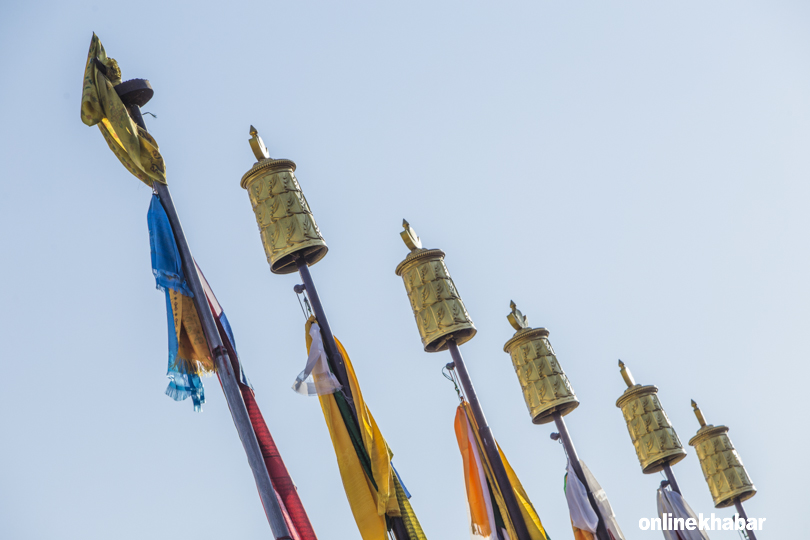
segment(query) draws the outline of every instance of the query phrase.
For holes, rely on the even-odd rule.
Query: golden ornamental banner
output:
[[[101,132],[111,149],[125,167],[136,177],[151,187],[154,181],[166,184],[164,161],[155,140],[148,132],[133,121],[126,107],[115,90],[115,86],[121,83],[121,71],[115,59],[108,57],[97,35],[93,34],[86,64],[81,106],[81,120],[88,126],[98,125]],[[99,67],[100,63],[106,74]]]

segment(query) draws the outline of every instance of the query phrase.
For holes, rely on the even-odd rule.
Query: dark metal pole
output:
[[[408,533],[404,523],[401,517],[391,517],[390,519],[392,531],[396,540],[410,540],[410,537]]]
[[[679,494],[682,494],[679,488],[678,484],[676,480],[673,472],[668,462],[663,465],[663,470],[670,485],[671,489]]]
[[[224,393],[236,428],[245,450],[269,524],[276,540],[292,540],[290,533],[283,515],[244,402],[237,384],[230,359],[222,342],[212,313],[204,292],[199,276],[171,196],[168,186],[154,181],[153,187],[159,198],[170,222],[180,254],[184,273],[191,290],[194,295],[193,301],[222,383]],[[130,111],[135,121],[145,130],[146,127],[137,105],[130,105]]]
[[[305,259],[299,256],[294,259],[308,295],[311,302],[312,308],[321,330],[327,355],[331,361],[336,372],[335,375],[340,383],[343,387],[343,393],[347,400],[356,418],[356,412],[353,401],[348,377],[342,356],[339,352],[327,318]]]
[[[297,256],[294,259],[311,303],[312,308],[321,330],[327,355],[331,361],[336,377],[342,386],[342,392],[350,407],[355,422],[359,430],[360,426],[345,365],[343,358],[338,349],[327,318],[307,264],[303,257]],[[400,517],[390,517],[392,530],[397,540],[409,540],[409,536],[403,522]]]
[[[531,539],[510,483],[491,429],[488,425],[462,356],[455,340],[449,340],[449,349],[457,372],[472,410],[483,446],[488,459],[492,466],[493,474],[502,494],[508,512],[517,534],[518,540]]]
[[[201,324],[221,379],[224,393],[236,428],[245,450],[264,509],[274,535],[277,540],[292,540],[290,533],[283,515],[254,431],[237,383],[229,356],[221,341],[214,318],[204,292],[167,185],[155,182],[154,186],[172,226],[180,253],[184,273],[194,296],[193,301],[200,318]]]
[[[562,417],[558,411],[554,411],[552,414],[570,462],[573,468],[575,473],[584,486],[586,490],[589,502],[597,515],[598,520],[596,536],[601,540],[610,540],[605,524],[605,521],[597,505],[590,487],[587,481],[571,438],[566,425]]]
[[[742,502],[738,497],[734,501],[735,506],[741,518],[743,518],[747,525],[748,517],[743,506]],[[747,530],[743,531],[750,540],[757,540],[755,533],[751,530]]]

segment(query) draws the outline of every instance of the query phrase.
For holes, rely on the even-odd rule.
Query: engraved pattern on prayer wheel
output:
[[[459,346],[470,340],[477,332],[444,262],[445,253],[437,249],[415,249],[396,267],[396,274],[402,276],[425,352],[439,352],[447,349],[449,340],[454,339]]]
[[[567,377],[556,358],[554,351],[548,339],[549,332],[544,328],[522,328],[504,346],[504,351],[510,354],[514,368],[520,384],[533,424],[543,424],[553,421],[552,415],[555,411],[564,416],[578,407],[579,402]]]
[[[734,501],[738,498],[743,501],[753,497],[756,493],[756,489],[747,473],[738,453],[733,446],[727,434],[729,428],[725,426],[704,425],[688,443],[696,449],[703,473],[711,493],[716,508],[722,508],[734,505]]]
[[[324,257],[328,248],[319,230],[312,213],[294,174],[296,166],[293,161],[282,159],[262,159],[242,177],[241,186],[248,191],[253,210],[255,214],[265,252],[273,274],[287,274],[297,271],[295,256],[303,257],[310,267]]]
[[[638,459],[644,474],[651,474],[662,470],[665,464],[675,464],[687,455],[674,429],[657,396],[658,388],[652,385],[645,386],[635,385],[626,390],[616,403],[617,407],[621,408],[631,440],[635,448]]]

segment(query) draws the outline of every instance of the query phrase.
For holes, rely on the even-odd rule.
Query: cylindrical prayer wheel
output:
[[[644,474],[651,474],[662,470],[665,464],[672,465],[680,461],[686,456],[686,452],[660,402],[657,396],[658,388],[652,385],[643,386],[635,383],[623,362],[619,361],[622,373],[629,387],[616,402],[616,406],[621,408],[629,434]]]
[[[278,274],[287,274],[297,271],[294,257],[301,257],[311,266],[324,257],[328,248],[319,230],[312,213],[294,174],[296,166],[292,160],[266,158],[266,149],[252,126],[251,133],[254,138],[250,142],[259,161],[241,178],[241,186],[248,191],[253,210],[255,214],[265,252],[272,272]]]
[[[698,455],[702,470],[712,496],[716,508],[722,508],[734,505],[736,499],[743,501],[753,497],[756,493],[756,489],[747,473],[738,453],[733,446],[727,434],[729,428],[725,426],[714,426],[710,424],[706,424],[702,414],[696,403],[692,400],[692,404],[701,426],[696,435],[689,440],[689,445],[694,446]]]
[[[437,352],[446,350],[451,339],[460,345],[472,339],[477,331],[452,280],[444,261],[445,253],[438,249],[423,249],[418,238],[407,222],[403,221],[404,230],[401,234],[406,244],[412,250],[408,255],[396,268],[395,273],[403,278],[407,294],[413,311],[425,352]]]
[[[512,338],[505,343],[504,349],[510,356],[523,393],[533,424],[544,424],[553,421],[553,413],[558,412],[564,416],[578,407],[579,403],[566,375],[560,366],[548,338],[549,332],[544,328],[529,328],[527,319],[511,302],[512,312],[507,317],[512,325],[517,331]]]

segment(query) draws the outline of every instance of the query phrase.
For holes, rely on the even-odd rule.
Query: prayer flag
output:
[[[574,533],[575,540],[594,540],[599,519],[598,515],[588,499],[586,487],[579,479],[573,469],[569,460],[566,467],[565,484],[565,492]],[[619,527],[612,509],[605,493],[583,461],[579,460],[586,480],[600,513],[603,517],[608,535],[611,540],[624,540],[624,536]]]
[[[150,241],[152,248],[152,265],[158,288],[166,292],[169,323],[169,376],[171,380],[166,393],[175,400],[182,400],[192,396],[196,412],[200,410],[204,395],[200,374],[209,374],[215,371],[193,301],[193,294],[188,288],[173,233],[159,198],[155,195],[150,206],[149,216]],[[318,540],[315,534],[299,496],[256,402],[253,389],[243,369],[237,353],[232,329],[224,312],[202,272],[195,264],[206,298],[214,316],[221,339],[231,361],[234,373],[238,375],[238,385],[287,525],[296,540]]]
[[[386,540],[391,518],[401,518],[410,540],[427,540],[425,535],[411,506],[408,495],[391,462],[393,455],[364,400],[349,357],[339,340],[334,339],[344,362],[359,424],[355,421],[343,391],[329,380],[333,375],[328,371],[321,371],[316,368],[311,371],[324,416],[334,447],[345,492],[352,512],[363,540]],[[313,332],[312,327],[317,324],[313,316],[306,323],[307,354],[324,349],[320,332]],[[303,373],[299,377],[301,384],[309,377]]]
[[[511,484],[522,515],[531,539],[532,540],[550,540],[540,520],[539,516],[529,498],[523,487],[499,445],[497,446],[509,480]]]
[[[309,330],[311,341],[307,363],[304,370],[298,375],[292,387],[298,393],[309,396],[330,394],[341,388],[339,381],[329,370],[327,357],[320,334],[320,328],[317,322],[313,322]]]
[[[187,284],[172,228],[158,196],[153,194],[148,213],[148,219],[152,266],[157,288],[165,292],[167,309],[169,345],[169,356],[167,377],[171,380],[165,393],[179,402],[191,396],[195,411],[200,411],[205,399],[201,376],[213,374],[215,369],[195,306],[192,299],[193,295]]]
[[[201,270],[197,267],[203,289],[215,319],[222,342],[228,353],[234,372],[238,380],[238,385],[269,474],[280,504],[285,520],[294,540],[318,540],[316,535],[300,498],[296,487],[286,467],[258,406],[253,389],[245,373],[237,352],[233,332],[226,316]]]
[[[467,402],[463,401],[457,409],[454,427],[463,462],[471,525],[471,539],[508,540],[518,538],[510,518],[501,492],[492,472],[492,467],[483,449],[483,445],[477,431],[477,425]],[[537,513],[499,445],[498,450],[531,540],[549,540]]]
[[[598,517],[591,505],[587,497],[587,492],[585,487],[571,467],[570,461],[567,463],[564,487],[566,498],[569,508],[569,512],[574,533],[575,540],[593,540],[597,529],[598,521]]]
[[[584,473],[586,481],[592,493],[598,509],[605,522],[606,529],[611,540],[626,540],[619,526],[614,512],[605,492],[587,466],[583,460],[579,460]]]
[[[484,465],[485,457],[479,452],[476,437],[462,407],[460,405],[457,410],[454,427],[463,462],[465,482],[471,526],[471,539],[498,540],[495,512],[497,508],[493,503],[494,498],[490,490]],[[502,528],[501,535],[508,535],[507,531]]]
[[[657,506],[658,512],[662,519],[662,523],[666,523],[667,518],[666,514],[674,520],[681,519],[685,525],[687,519],[693,519],[693,524],[698,524],[700,520],[680,494],[672,490],[662,487],[657,490]],[[689,530],[683,525],[680,530],[663,530],[663,535],[666,540],[709,540],[707,533],[695,526],[693,530]],[[669,527],[661,527],[664,529]]]

